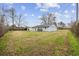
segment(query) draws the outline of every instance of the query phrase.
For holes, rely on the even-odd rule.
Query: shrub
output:
[[[72,32],[75,33],[76,36],[79,36],[79,22],[74,22],[71,29]]]

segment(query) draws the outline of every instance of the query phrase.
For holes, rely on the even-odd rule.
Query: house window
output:
[[[45,28],[46,30],[46,27]]]

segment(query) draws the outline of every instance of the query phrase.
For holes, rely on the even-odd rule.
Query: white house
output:
[[[54,25],[38,25],[36,26],[35,26],[31,28],[29,28],[29,31],[46,31],[50,32],[53,31],[57,31],[57,27]]]

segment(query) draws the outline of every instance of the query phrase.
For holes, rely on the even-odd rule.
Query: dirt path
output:
[[[63,36],[64,36],[64,43],[62,53],[64,53],[64,55],[68,55],[70,44],[69,45],[67,34],[68,36],[68,32],[65,32]]]

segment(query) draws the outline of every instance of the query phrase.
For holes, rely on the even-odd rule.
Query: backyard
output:
[[[70,31],[66,30],[59,30],[55,32],[34,32],[20,31],[10,31],[4,35],[4,36],[0,38],[0,55],[17,55],[32,56],[36,56],[40,55],[38,56],[44,56],[42,55],[47,56],[52,56],[56,55],[54,56],[62,55],[60,56],[65,55],[79,55],[79,45],[77,40],[79,40],[75,38],[75,37]]]

